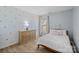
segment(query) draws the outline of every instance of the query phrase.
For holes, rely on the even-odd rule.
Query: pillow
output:
[[[66,35],[66,30],[50,30],[50,33],[53,35],[60,35],[58,36],[62,35]]]

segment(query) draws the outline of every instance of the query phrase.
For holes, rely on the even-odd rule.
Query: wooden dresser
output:
[[[28,30],[26,31],[20,31],[19,34],[19,42],[20,44],[24,44],[32,40],[35,40],[36,38],[36,31],[34,30]]]

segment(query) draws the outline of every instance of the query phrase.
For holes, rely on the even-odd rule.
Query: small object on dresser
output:
[[[24,25],[26,28],[27,31],[29,27],[29,22],[28,21],[24,21]]]
[[[28,30],[28,28],[25,29]]]

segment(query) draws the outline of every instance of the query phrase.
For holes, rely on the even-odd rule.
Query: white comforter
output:
[[[59,36],[48,34],[39,38],[37,44],[41,44],[46,46],[52,49],[56,49],[55,50],[60,52],[69,53],[73,52],[72,47],[70,44],[70,42],[68,36]]]

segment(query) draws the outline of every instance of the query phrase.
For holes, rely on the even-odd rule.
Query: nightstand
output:
[[[35,40],[36,38],[36,31],[34,30],[29,30],[25,31],[19,31],[19,42],[20,44],[24,44],[32,40]]]

